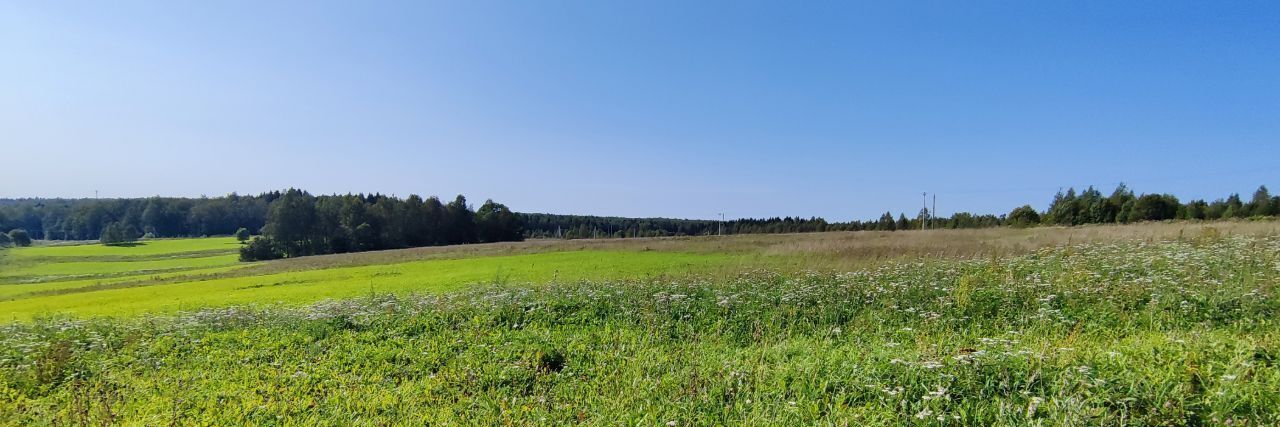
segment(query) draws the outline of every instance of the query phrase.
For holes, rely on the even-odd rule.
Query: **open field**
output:
[[[41,248],[39,255],[10,250],[0,264],[57,275],[52,280],[3,284],[1,290],[43,286],[42,291],[0,294],[0,314],[19,321],[0,327],[0,424],[126,424],[419,425],[425,424],[752,425],[1275,425],[1280,423],[1280,326],[1280,232],[1275,222],[1142,224],[1133,226],[645,239],[626,241],[547,241],[335,255],[121,277],[117,267],[101,278],[62,280],[66,269],[25,261],[56,258],[71,263],[154,262],[170,252],[100,254],[90,247]],[[172,262],[205,258],[180,256],[197,251],[173,251]],[[172,243],[192,249],[209,242]]]
[[[123,315],[244,304],[305,304],[328,298],[344,298],[375,293],[438,292],[476,283],[544,283],[558,281],[687,277],[731,277],[744,270],[799,271],[850,271],[894,259],[954,259],[985,258],[1026,253],[1041,248],[1076,243],[1142,240],[1192,239],[1207,236],[1280,234],[1280,223],[1272,222],[1177,223],[1065,228],[938,230],[919,232],[857,232],[636,239],[554,240],[409,249],[308,257],[260,263],[238,263],[234,255],[239,246],[232,238],[153,240],[130,246],[79,245],[35,247],[9,250],[0,261],[0,319],[25,319],[44,314]]]

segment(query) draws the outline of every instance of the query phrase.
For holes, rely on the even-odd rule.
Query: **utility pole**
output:
[[[930,228],[933,228],[935,226],[933,218],[937,217],[936,216],[936,194],[937,193],[933,194],[933,204],[932,209],[930,212]]]
[[[718,235],[721,236],[723,235],[723,229],[724,215],[723,213],[719,213],[720,217],[720,220],[718,224]]]
[[[920,217],[921,226],[921,230],[925,229],[926,220],[929,213],[927,209],[927,192],[922,192],[922,214]]]

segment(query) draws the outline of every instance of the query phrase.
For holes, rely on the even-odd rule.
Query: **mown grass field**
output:
[[[100,253],[90,246],[12,250],[0,259],[4,277],[23,278],[0,286],[0,314],[15,321],[0,327],[0,424],[509,425],[1280,425],[1280,331],[1275,320],[1280,311],[1280,242],[1275,223],[1219,223],[961,232],[868,233],[615,241],[539,242],[357,254],[246,265],[211,266],[127,276],[113,268],[101,273],[76,269],[94,262],[180,262],[217,256],[212,241],[165,241],[180,250]],[[97,277],[65,279],[71,270]],[[50,287],[21,294],[8,288]],[[75,267],[49,265],[55,257]],[[10,275],[11,264],[27,270]]]

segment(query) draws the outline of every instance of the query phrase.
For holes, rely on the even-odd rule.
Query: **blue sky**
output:
[[[873,218],[886,210],[916,212],[922,191],[938,194],[939,212],[1003,213],[1024,202],[1043,209],[1059,187],[1098,185],[1106,192],[1123,180],[1139,192],[1169,192],[1183,198],[1217,198],[1231,192],[1250,193],[1260,184],[1280,185],[1280,2],[807,2],[415,1],[411,2],[0,2],[0,133],[0,197],[65,196],[219,195],[298,187],[317,193],[465,194],[477,202],[490,197],[521,211],[639,216],[695,217],[822,216],[836,220]]]

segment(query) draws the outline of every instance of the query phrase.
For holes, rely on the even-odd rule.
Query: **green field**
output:
[[[1280,425],[1280,288],[1280,242],[1273,225],[1216,225],[989,231],[971,234],[897,233],[588,242],[514,244],[203,267],[181,263],[220,256],[212,239],[162,241],[170,250],[69,246],[11,250],[0,260],[5,276],[36,280],[1,284],[0,313],[16,321],[0,327],[0,424],[269,425],[852,425]],[[887,250],[924,255],[940,241],[927,236],[949,236],[948,256],[886,257]],[[132,275],[112,264],[137,262],[167,272]],[[64,280],[68,273],[102,277]]]
[[[254,266],[237,262],[233,253],[207,256],[210,251],[233,251],[239,246],[229,238],[149,241],[128,248],[97,245],[57,246],[16,249],[0,261],[4,269],[0,276],[0,314],[11,320],[21,320],[43,315],[122,316],[231,305],[298,304],[383,293],[443,292],[478,283],[540,283],[563,281],[676,277],[720,272],[744,259],[730,254],[623,250],[577,250],[461,258],[433,259],[395,263],[243,275],[232,274],[236,269]]]

